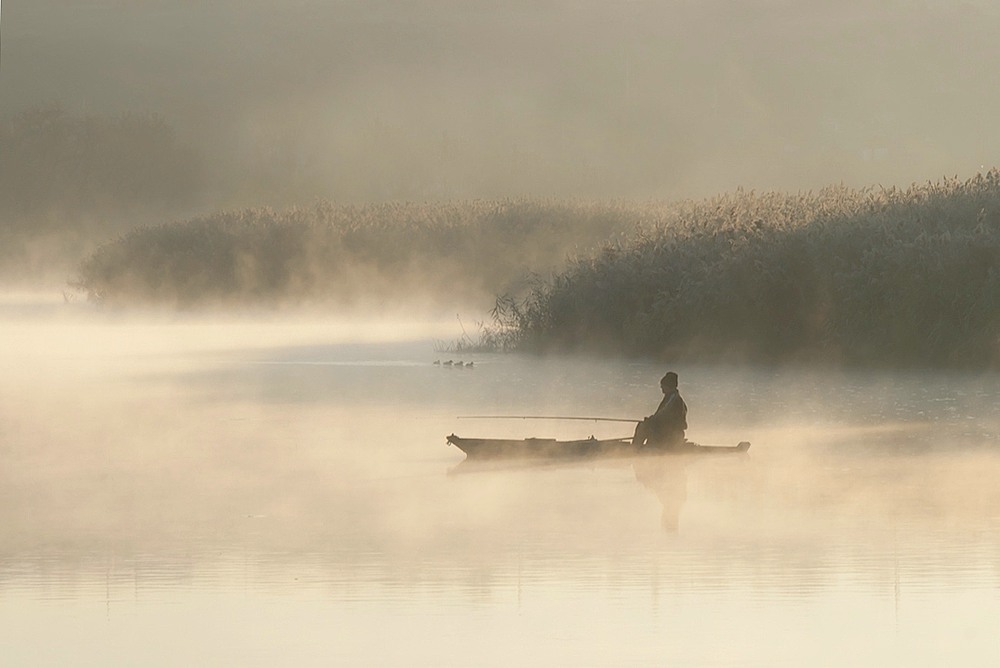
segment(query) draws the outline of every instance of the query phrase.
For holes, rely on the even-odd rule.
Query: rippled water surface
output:
[[[452,323],[138,317],[23,301],[5,303],[0,314],[0,655],[11,666],[364,665],[983,665],[1000,665],[1000,423],[995,413],[1000,391],[995,375],[845,372],[676,366],[689,410],[689,439],[713,445],[752,441],[750,457],[620,460],[567,464],[467,466],[444,436],[626,436],[630,425],[606,422],[457,419],[465,415],[566,415],[639,418],[656,408],[662,364],[465,354],[462,369],[432,364],[457,355],[434,352],[433,340],[455,336]]]

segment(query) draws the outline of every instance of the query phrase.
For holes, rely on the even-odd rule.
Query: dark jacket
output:
[[[656,439],[669,441],[678,440],[683,440],[684,432],[687,427],[686,417],[687,413],[687,407],[678,390],[674,389],[663,398],[654,414],[648,418]]]

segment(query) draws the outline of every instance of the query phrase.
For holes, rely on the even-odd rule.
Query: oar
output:
[[[458,416],[458,419],[521,419],[525,420],[529,419],[542,420],[574,420],[597,421],[638,423],[642,421],[637,419],[616,418],[585,416],[544,416],[522,415],[473,415],[469,416]]]

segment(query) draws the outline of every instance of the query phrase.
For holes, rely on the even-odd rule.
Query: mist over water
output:
[[[627,437],[631,423],[466,418],[475,415],[593,416],[638,419],[654,411],[664,364],[637,359],[445,352],[434,346],[464,333],[452,311],[561,267],[566,254],[599,247],[605,214],[629,197],[638,222],[655,221],[660,202],[738,191],[796,192],[829,186],[906,186],[954,174],[960,182],[994,165],[1000,97],[996,7],[987,2],[771,0],[740,2],[479,2],[378,0],[37,2],[9,3],[3,15],[0,86],[0,280],[26,289],[64,284],[75,264],[120,235],[140,230],[160,240],[125,258],[149,269],[149,295],[187,285],[195,294],[144,303],[193,306],[211,290],[246,289],[239,311],[126,311],[29,293],[0,296],[0,663],[17,666],[372,665],[994,666],[1000,663],[1000,424],[996,373],[676,363],[693,441],[720,446],[752,441],[749,457],[624,459],[472,465],[444,437]],[[275,284],[307,256],[288,251],[306,209],[240,214],[242,206],[311,207],[323,199],[370,216],[343,215],[342,228],[378,233],[343,245],[361,258],[394,258],[364,272],[304,234],[302,247],[316,252],[315,297],[342,290],[352,299],[291,301]],[[992,286],[996,208],[984,204],[954,218],[978,233],[954,238],[977,262],[956,265],[937,297],[954,303],[970,265]],[[918,188],[902,214],[878,225],[935,218],[941,235],[917,237],[934,265],[949,223]],[[424,254],[389,233],[425,226]],[[993,292],[985,291],[964,311],[991,316]],[[859,282],[889,304],[892,290],[859,273]],[[254,243],[273,253],[247,253],[247,231],[271,231]],[[483,233],[462,236],[461,224],[484,220]],[[152,227],[204,214],[205,224]],[[918,291],[919,313],[942,313]],[[435,298],[421,294],[426,276],[435,276]],[[750,211],[729,218],[761,228]],[[444,271],[449,253],[467,273]]]
[[[312,665],[457,661],[496,665],[562,662],[792,665],[834,663],[850,637],[852,665],[990,664],[1000,657],[993,633],[1000,616],[997,528],[1000,521],[995,382],[974,374],[824,372],[678,365],[693,441],[716,444],[753,441],[749,457],[680,462],[662,458],[562,464],[468,466],[444,436],[625,436],[619,423],[457,419],[461,415],[537,414],[642,417],[657,403],[660,364],[569,357],[465,356],[473,368],[438,367],[432,342],[454,331],[453,323],[201,317],[139,317],[24,301],[3,306],[0,368],[0,452],[3,456],[0,558],[0,616],[12,665],[175,665],[179,662]],[[41,629],[59,641],[37,643]]]

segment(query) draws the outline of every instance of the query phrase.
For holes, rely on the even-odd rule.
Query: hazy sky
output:
[[[141,110],[161,114],[208,157],[210,170],[249,200],[370,199],[425,199],[533,195],[567,197],[696,197],[736,188],[801,190],[832,183],[905,185],[955,174],[965,177],[995,164],[1000,141],[992,128],[1000,111],[1000,15],[987,4],[891,0],[880,2],[809,0],[606,1],[310,0],[276,3],[259,0],[36,0],[12,5],[3,16],[0,112],[8,114],[41,104],[60,104],[69,111],[107,114]]]

